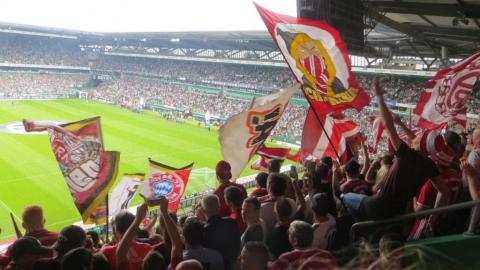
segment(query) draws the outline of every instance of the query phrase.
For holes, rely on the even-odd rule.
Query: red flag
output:
[[[466,126],[466,109],[465,104],[467,99],[472,92],[473,87],[480,77],[480,52],[450,67],[438,71],[433,79],[428,82],[413,113],[419,118],[417,125],[418,127],[428,129],[441,129],[447,125],[449,120],[457,123],[465,128]]]
[[[267,147],[264,145],[255,153],[259,156],[257,160],[251,164],[251,168],[255,170],[267,171],[268,169],[268,163],[270,159],[275,159],[284,160],[288,157],[290,149],[288,148],[275,148]]]
[[[298,82],[302,83],[302,89],[307,99],[318,115],[322,115],[334,111],[338,111],[353,107],[358,111],[370,103],[370,98],[356,80],[351,70],[351,65],[345,45],[338,32],[326,22],[292,17],[275,13],[255,4],[274,41],[275,41]]]
[[[85,224],[104,224],[107,220],[106,214],[105,199],[109,190],[115,181],[118,169],[120,153],[115,151],[104,151],[100,121],[100,117],[95,117],[74,122],[58,125],[47,123],[24,121],[25,130],[29,132],[47,130],[49,135],[52,149],[73,198],[76,206],[80,213]]]
[[[307,115],[302,136],[302,142],[301,151],[309,158],[313,158],[307,156],[313,156],[314,159],[322,158],[324,156],[328,156],[336,158],[335,150],[336,150],[342,163],[348,160],[347,148],[348,144],[347,141],[352,140],[363,141],[358,126],[353,121],[349,121],[345,119],[341,119],[335,118],[329,115],[322,115],[320,118],[327,134],[323,131],[311,108]],[[327,137],[330,137],[331,144]]]
[[[168,207],[169,211],[176,212],[188,182],[189,176],[193,166],[193,163],[181,168],[176,168],[156,162],[150,159],[149,160],[151,177],[144,183],[140,194],[145,198],[149,200],[154,200],[161,196],[165,196],[169,202]]]

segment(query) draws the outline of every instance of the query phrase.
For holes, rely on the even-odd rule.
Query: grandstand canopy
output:
[[[369,45],[378,49],[382,54],[411,55],[426,57],[442,58],[442,46],[446,56],[462,58],[480,49],[480,1],[476,0],[364,0],[367,16],[374,20],[368,23],[373,27],[373,31],[367,34],[367,38]]]

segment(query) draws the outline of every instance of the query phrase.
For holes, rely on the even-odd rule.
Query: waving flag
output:
[[[370,103],[370,98],[356,80],[351,70],[351,65],[345,45],[337,31],[324,21],[318,21],[291,17],[272,12],[255,4],[274,41],[278,46],[295,77],[302,85],[302,89],[309,102],[318,115],[326,114],[333,111],[339,111],[349,108],[354,108],[358,111]]]
[[[148,200],[154,200],[160,196],[164,196],[168,199],[169,203],[168,207],[169,211],[176,212],[184,192],[187,186],[188,181],[193,165],[193,163],[181,168],[176,168],[156,162],[150,159],[149,160],[151,177],[144,183],[141,191],[141,195]]]
[[[99,224],[105,222],[105,211],[104,202],[109,190],[113,184],[117,174],[120,153],[115,151],[104,151],[100,122],[100,116],[75,122],[59,125],[37,123],[30,121],[24,121],[24,124],[26,132],[47,130],[48,132],[53,152],[74,200],[74,202],[82,217],[84,223],[88,224],[95,223]],[[97,218],[103,216],[102,221]]]
[[[132,200],[135,195],[137,190],[143,183],[145,175],[142,173],[137,173],[135,174],[124,174],[121,180],[113,190],[109,198],[109,215],[114,216],[118,213],[123,210],[127,210],[130,206]]]
[[[417,126],[421,128],[430,129],[441,129],[447,125],[450,120],[466,128],[466,109],[465,104],[472,91],[475,84],[480,77],[480,52],[479,52],[452,66],[438,71],[434,77],[427,83],[419,101],[414,111],[415,116],[418,117],[418,121]]]
[[[263,146],[258,150],[257,150],[256,154],[260,156],[258,158],[253,164],[252,162],[251,168],[255,170],[268,171],[268,164],[269,160],[274,159],[284,160],[289,157],[290,157],[289,153],[290,149],[288,148],[272,148],[264,146]]]
[[[302,136],[301,150],[308,159],[319,159],[325,156],[336,158],[335,150],[336,150],[342,163],[348,161],[348,150],[349,141],[357,140],[362,141],[360,131],[357,125],[352,121],[336,118],[329,115],[323,115],[320,120],[324,123],[325,133],[314,115],[313,111],[310,109],[307,115]],[[328,139],[327,136],[330,136],[331,144]]]
[[[250,160],[268,137],[275,126],[280,119],[290,99],[300,87],[296,85],[291,88],[269,95],[255,98],[252,102],[250,109],[230,117],[219,130],[219,138],[222,150],[223,158],[230,163],[231,167],[232,179],[237,179]]]

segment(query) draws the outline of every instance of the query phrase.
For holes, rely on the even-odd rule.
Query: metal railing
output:
[[[363,228],[370,227],[374,227],[384,225],[391,224],[413,219],[418,218],[426,217],[435,214],[439,214],[456,211],[464,209],[472,208],[476,206],[480,205],[480,199],[476,200],[470,201],[427,210],[411,213],[387,219],[379,220],[374,221],[374,220],[359,222],[353,224],[350,230],[350,238],[351,242],[355,241],[356,234],[358,230]],[[468,232],[473,233],[474,230],[477,224],[476,224],[480,215],[479,211],[473,211],[469,228]],[[480,207],[475,208],[480,210]]]

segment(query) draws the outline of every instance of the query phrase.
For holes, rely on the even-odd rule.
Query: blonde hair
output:
[[[44,221],[43,208],[37,205],[32,205],[24,208],[22,215],[22,220],[25,226],[32,227],[44,226],[43,225]]]

